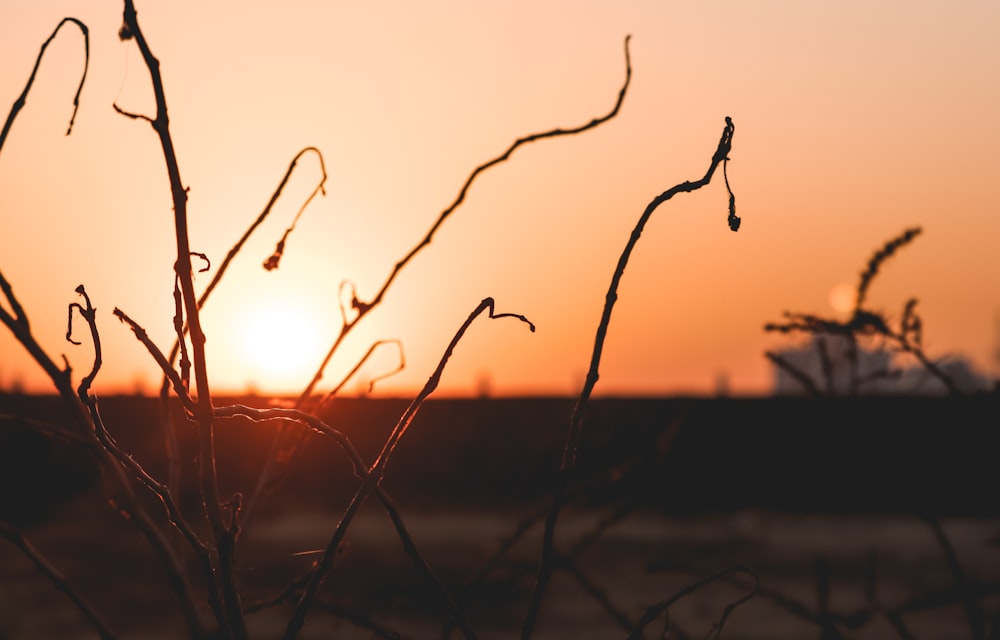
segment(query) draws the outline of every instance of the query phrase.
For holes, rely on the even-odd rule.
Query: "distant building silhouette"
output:
[[[856,354],[855,377],[857,381],[856,393],[863,395],[942,395],[948,392],[944,383],[919,364],[904,366],[894,366],[893,353],[888,350],[874,350],[862,348],[859,344]],[[821,392],[835,395],[850,395],[852,391],[852,369],[849,341],[841,335],[815,336],[805,345],[776,352],[779,358],[797,372],[809,378]],[[980,373],[964,358],[953,357],[935,364],[943,373],[948,376],[958,389],[967,393],[985,392],[993,387],[989,377]],[[799,377],[787,368],[774,364],[773,392],[777,395],[801,395],[809,392]],[[826,355],[826,371],[823,356],[824,350]]]

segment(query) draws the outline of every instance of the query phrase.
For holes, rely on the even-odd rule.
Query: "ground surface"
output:
[[[623,638],[649,607],[720,571],[745,566],[760,582],[757,594],[728,617],[723,638],[913,638],[917,640],[974,638],[973,627],[998,628],[1000,617],[1000,501],[996,501],[997,396],[958,402],[939,399],[858,399],[853,401],[640,399],[602,400],[593,404],[581,456],[577,499],[560,520],[558,548],[570,560],[557,572],[544,602],[535,638]],[[488,573],[476,579],[483,566],[524,519],[547,505],[572,402],[569,398],[428,402],[395,454],[383,485],[394,496],[420,550],[460,603],[480,638],[519,638],[541,545],[538,519]],[[97,476],[73,446],[58,446],[11,426],[0,433],[0,518],[19,526],[124,638],[159,640],[185,637],[176,602],[144,540],[106,504]],[[353,524],[302,638],[366,638],[394,633],[407,638],[441,638],[449,616],[401,546],[384,512],[370,503]],[[269,497],[243,535],[239,564],[246,605],[271,598],[308,568],[328,541],[357,482],[339,447],[313,438],[280,492]],[[79,613],[13,545],[0,541],[0,639],[96,638]],[[753,579],[738,571],[678,601],[669,609],[672,638],[707,637],[728,606],[747,593]],[[234,421],[218,425],[223,495],[248,490],[266,452],[273,426]],[[163,477],[154,400],[109,397],[100,406],[120,443],[158,477]],[[353,400],[336,403],[325,419],[346,430],[365,458],[371,460],[408,401]],[[280,638],[293,604],[285,601],[250,615],[252,638]],[[52,399],[5,398],[1,410],[52,421],[61,419]],[[666,618],[662,615],[646,629],[645,638],[660,637]],[[190,492],[181,501],[189,516],[200,511]],[[201,589],[199,569],[187,554],[190,579]],[[193,464],[193,449],[187,448],[184,464]]]

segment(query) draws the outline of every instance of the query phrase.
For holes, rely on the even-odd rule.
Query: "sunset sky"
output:
[[[326,195],[312,202],[289,239],[280,270],[267,273],[261,264],[320,177],[315,155],[305,155],[272,216],[254,234],[202,312],[214,390],[296,393],[309,381],[339,329],[338,285],[349,279],[363,300],[374,296],[397,262],[418,243],[476,166],[500,154],[520,135],[583,124],[610,111],[625,78],[624,39],[631,33],[632,83],[619,116],[584,134],[531,143],[476,179],[463,203],[391,286],[382,305],[364,319],[328,368],[320,391],[337,383],[374,341],[398,339],[405,352],[406,370],[375,385],[375,395],[409,395],[426,381],[454,332],[483,297],[494,297],[499,311],[524,314],[538,326],[534,334],[514,320],[477,321],[443,375],[441,394],[572,394],[580,389],[611,274],[634,224],[650,199],[677,183],[702,177],[729,115],[736,125],[728,173],[743,226],[737,234],[726,227],[727,197],[720,173],[709,187],[676,198],[655,212],[627,268],[605,348],[597,394],[712,393],[724,380],[731,394],[769,393],[773,374],[763,351],[794,345],[794,339],[762,331],[786,310],[834,315],[829,296],[840,284],[853,286],[872,251],[910,226],[923,226],[923,234],[886,264],[870,292],[870,305],[896,319],[908,297],[918,297],[929,355],[963,357],[994,375],[1000,308],[1000,216],[996,192],[1000,161],[1000,3],[723,1],[709,2],[267,2],[216,3],[136,1],[140,25],[161,66],[182,180],[188,186],[192,249],[210,257],[213,270],[264,207],[295,154],[308,145],[321,150],[329,176]],[[82,282],[96,307],[105,355],[97,393],[157,389],[158,369],[128,329],[110,314],[117,306],[145,327],[164,351],[172,345],[174,245],[170,193],[159,142],[149,123],[117,115],[112,107],[154,115],[149,76],[134,42],[119,41],[120,2],[0,2],[0,109],[5,117],[29,77],[41,44],[65,15],[90,27],[90,64],[73,133],[65,136],[84,59],[81,32],[65,26],[48,49],[31,92],[0,153],[0,267],[28,314],[35,335],[57,361],[65,353],[77,379],[88,370],[93,350],[81,323],[74,328],[82,347],[65,342],[67,307]],[[0,387],[49,392],[51,384],[4,327],[0,327]],[[385,346],[345,389],[351,394],[398,363],[398,350]],[[194,280],[200,292],[212,272]]]

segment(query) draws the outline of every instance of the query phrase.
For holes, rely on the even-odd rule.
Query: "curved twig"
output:
[[[399,362],[396,367],[371,379],[368,385],[368,392],[372,391],[376,383],[386,379],[405,369],[406,364],[405,355],[402,343],[399,339],[385,339],[374,342],[356,364],[328,394],[322,400],[315,411],[320,414],[322,410],[357,373],[381,345],[394,344],[398,347]]]
[[[205,336],[201,323],[193,281],[187,210],[187,191],[182,180],[170,129],[164,88],[158,60],[152,52],[140,28],[133,0],[124,0],[122,37],[134,39],[149,72],[156,104],[156,116],[149,122],[159,138],[169,182],[173,207],[177,258],[174,266],[183,304],[184,324],[190,336],[196,392],[195,420],[198,426],[199,466],[199,483],[203,506],[214,537],[214,556],[219,561],[207,578],[211,581],[218,580],[226,624],[221,632],[246,638],[247,632],[235,571],[235,547],[237,531],[227,525],[223,517],[223,507],[219,493],[215,449],[212,400],[205,353]],[[184,330],[178,329],[178,340],[183,342]]]
[[[629,49],[630,35],[624,40],[625,64],[625,79],[612,109],[604,115],[592,119],[586,124],[566,129],[559,128],[518,138],[500,155],[476,167],[466,179],[454,200],[439,215],[423,239],[395,264],[393,269],[374,297],[368,302],[361,301],[356,294],[352,294],[352,306],[358,313],[350,322],[342,305],[341,312],[344,319],[344,324],[316,371],[312,379],[300,394],[295,407],[301,409],[306,407],[333,357],[347,337],[367,313],[380,303],[400,272],[422,249],[430,244],[437,231],[448,217],[462,204],[470,187],[479,176],[492,167],[504,162],[521,146],[540,140],[578,134],[594,128],[614,118],[619,112],[629,88],[632,72]],[[278,454],[301,445],[301,432],[293,434],[280,429],[276,434],[257,483],[244,508],[244,519],[250,518],[263,494],[287,475],[288,466],[283,464],[279,471],[275,471]]]
[[[88,395],[94,379],[102,365],[102,353],[100,337],[96,324],[96,309],[92,306],[91,301],[82,284],[74,290],[84,298],[86,307],[74,302],[68,305],[69,312],[68,325],[66,336],[66,340],[75,345],[83,344],[72,339],[72,327],[73,309],[77,309],[88,325],[93,343],[94,357],[90,372],[82,379],[77,392],[83,401]]]
[[[118,308],[114,308],[113,315],[129,326],[138,340],[142,343],[158,365],[165,377],[170,383],[185,408],[193,414],[195,408],[195,404],[178,372],[174,370],[168,359],[149,337],[144,328]]]
[[[506,313],[494,313],[494,300],[486,297],[472,312],[458,330],[445,350],[436,368],[422,389],[408,407],[387,439],[380,454],[370,468],[367,476],[346,508],[330,541],[317,561],[315,568],[287,626],[284,638],[290,640],[296,637],[303,627],[307,613],[312,605],[319,588],[332,566],[333,560],[350,524],[368,496],[381,480],[393,452],[425,401],[438,386],[445,367],[455,348],[475,319],[486,311],[490,319],[513,317],[527,324],[531,331],[535,332],[535,326],[522,315]],[[459,618],[456,622],[468,639],[476,635],[464,619]]]
[[[34,545],[26,539],[21,531],[0,520],[0,537],[5,538],[20,549],[23,554],[34,564],[37,569],[51,581],[56,590],[68,597],[89,622],[103,640],[113,640],[117,637],[110,629],[109,625],[93,607],[72,585],[63,573],[54,567]]]
[[[719,164],[727,160],[731,148],[734,126],[731,118],[725,117],[725,125],[718,146],[703,177],[695,181],[677,184],[652,200],[647,206],[633,230],[620,257],[612,277],[596,334],[590,365],[581,393],[572,413],[570,426],[565,443],[556,490],[546,523],[536,585],[522,629],[522,638],[526,640],[530,637],[541,606],[542,599],[555,565],[554,534],[559,513],[563,505],[564,497],[576,464],[576,457],[590,396],[598,380],[600,362],[613,308],[618,296],[618,288],[628,262],[645,226],[655,210],[662,204],[678,194],[694,191],[708,185]],[[733,223],[734,211],[730,208],[729,217],[730,228],[735,231],[739,225]],[[730,207],[735,202],[730,191]]]
[[[32,86],[46,49],[64,25],[70,23],[76,25],[84,35],[85,62],[83,72],[73,100],[73,110],[66,133],[66,135],[70,135],[77,114],[80,98],[89,66],[89,28],[77,18],[67,17],[62,19],[55,29],[42,45],[31,73],[23,91],[14,102],[3,127],[0,131],[0,150],[1,152],[13,122],[26,103],[26,98]]]
[[[366,302],[359,300],[355,295],[354,306],[359,312],[358,317],[346,325],[342,335],[347,333],[369,310],[380,304],[386,293],[398,275],[419,252],[431,243],[435,234],[445,221],[463,202],[471,186],[480,175],[489,169],[507,160],[521,146],[544,139],[578,134],[594,128],[614,118],[618,113],[624,101],[630,83],[632,72],[629,49],[630,36],[626,36],[624,47],[626,68],[625,79],[615,103],[610,111],[602,116],[591,119],[588,123],[572,128],[558,128],[543,132],[530,134],[517,139],[501,154],[475,168],[462,185],[455,199],[441,212],[424,237],[402,258],[395,264],[389,275],[373,298]],[[314,378],[302,393],[301,398],[309,397],[320,380],[325,369],[334,352],[342,341],[338,338],[321,365]]]
[[[709,637],[719,638],[728,618],[735,609],[755,596],[759,589],[759,580],[755,573],[747,568],[739,566],[727,569],[686,586],[669,598],[648,608],[629,635],[627,640],[638,640],[642,638],[643,630],[678,601],[708,585],[725,577],[739,573],[745,573],[753,578],[753,585],[748,593],[726,606],[719,620],[714,626]]]

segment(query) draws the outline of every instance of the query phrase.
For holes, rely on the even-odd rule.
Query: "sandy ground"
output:
[[[645,510],[627,515],[574,556],[576,572],[558,571],[545,600],[535,638],[625,638],[625,624],[635,624],[646,608],[715,573],[740,565],[752,570],[759,581],[761,592],[731,613],[721,637],[733,639],[819,638],[820,584],[828,585],[828,611],[847,615],[873,609],[865,580],[875,559],[874,603],[891,610],[919,596],[950,591],[956,581],[930,525],[909,517],[840,517],[747,511],[681,519]],[[539,555],[540,526],[535,525],[482,582],[471,581],[526,512],[476,509],[419,512],[401,508],[416,543],[441,579],[456,591],[480,638],[517,638],[533,582],[532,567]],[[34,528],[26,532],[109,619],[122,637],[155,640],[184,637],[172,595],[161,588],[162,572],[149,561],[141,540],[118,522],[108,535],[106,516],[80,507],[60,524]],[[411,638],[440,638],[446,618],[435,595],[402,550],[386,515],[374,507],[365,510],[351,528],[345,549],[323,589],[323,605],[348,608],[383,629]],[[276,587],[306,570],[335,527],[338,515],[312,511],[256,520],[244,541],[241,578],[249,601],[273,595]],[[55,590],[11,544],[0,544],[0,639],[96,638],[67,599]],[[951,519],[941,523],[970,581],[1000,581],[1000,519]],[[738,572],[680,600],[669,611],[675,637],[706,637],[727,606],[747,592],[753,578]],[[903,623],[914,638],[949,640],[972,637],[965,608],[958,603],[903,615]],[[302,638],[371,638],[375,632],[318,608],[309,617]],[[565,554],[598,528],[610,510],[566,511],[559,527],[559,547]],[[838,629],[844,638],[868,639],[901,637],[883,614],[869,619],[842,619]],[[287,603],[251,615],[252,637],[279,638],[291,608]],[[1000,592],[977,599],[988,623],[1000,614]],[[664,616],[648,627],[645,638],[661,637]]]

